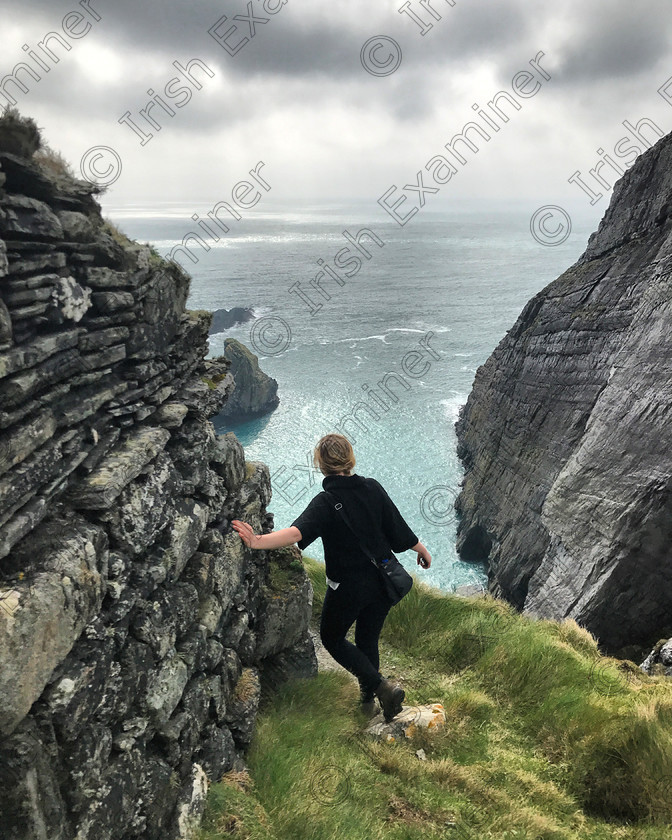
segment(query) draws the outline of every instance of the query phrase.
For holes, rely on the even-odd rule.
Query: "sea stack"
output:
[[[230,371],[235,381],[235,389],[224,405],[218,417],[239,421],[243,421],[266,414],[275,409],[280,404],[277,394],[278,382],[260,369],[257,356],[243,344],[231,337],[224,340],[223,357],[230,362]]]

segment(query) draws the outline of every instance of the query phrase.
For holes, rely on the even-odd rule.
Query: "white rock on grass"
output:
[[[443,728],[446,719],[443,705],[439,703],[417,706],[404,706],[399,714],[390,723],[385,723],[382,711],[372,719],[365,730],[366,733],[380,740],[390,741],[401,740],[405,738],[411,738],[418,729],[437,730]]]

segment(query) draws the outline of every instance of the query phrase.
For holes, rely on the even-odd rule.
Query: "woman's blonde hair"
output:
[[[317,444],[314,451],[314,465],[325,475],[342,472],[349,473],[355,466],[355,457],[352,445],[345,436],[335,433],[331,433],[322,437]]]

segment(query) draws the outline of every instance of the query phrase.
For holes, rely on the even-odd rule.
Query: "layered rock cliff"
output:
[[[466,469],[463,488],[455,504],[459,512],[458,547],[462,559],[487,563],[490,591],[532,614],[557,619],[571,617],[594,633],[608,652],[629,644],[644,644],[672,632],[672,373],[672,138],[670,134],[640,158],[616,185],[609,208],[581,259],[531,300],[485,364],[477,370],[472,391],[456,425],[458,451]]]
[[[198,822],[208,781],[243,765],[260,701],[284,678],[316,673],[315,653],[308,632],[313,589],[294,550],[250,552],[228,524],[236,516],[265,531],[272,526],[270,474],[264,463],[247,461],[234,435],[217,436],[209,419],[226,401],[234,384],[225,359],[205,361],[210,315],[185,311],[190,278],[149,249],[130,242],[102,220],[92,186],[46,172],[28,158],[0,152],[0,836],[8,840],[96,840],[191,837]]]

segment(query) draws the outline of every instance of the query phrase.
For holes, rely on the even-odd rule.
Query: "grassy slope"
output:
[[[442,701],[448,723],[443,733],[420,732],[406,743],[374,743],[358,736],[365,723],[357,710],[358,686],[343,673],[323,672],[314,679],[288,682],[259,716],[255,738],[247,758],[251,774],[229,774],[212,787],[201,840],[228,837],[290,840],[409,840],[438,837],[472,840],[487,838],[546,840],[626,838],[630,840],[670,840],[672,829],[672,682],[650,677],[599,655],[594,638],[573,622],[534,621],[515,613],[506,603],[490,598],[462,598],[432,590],[417,581],[410,594],[391,610],[381,636],[381,671],[403,682],[407,704]],[[326,586],[323,565],[304,557],[315,591],[313,614],[318,618]],[[422,746],[428,759],[422,762],[414,753]]]

